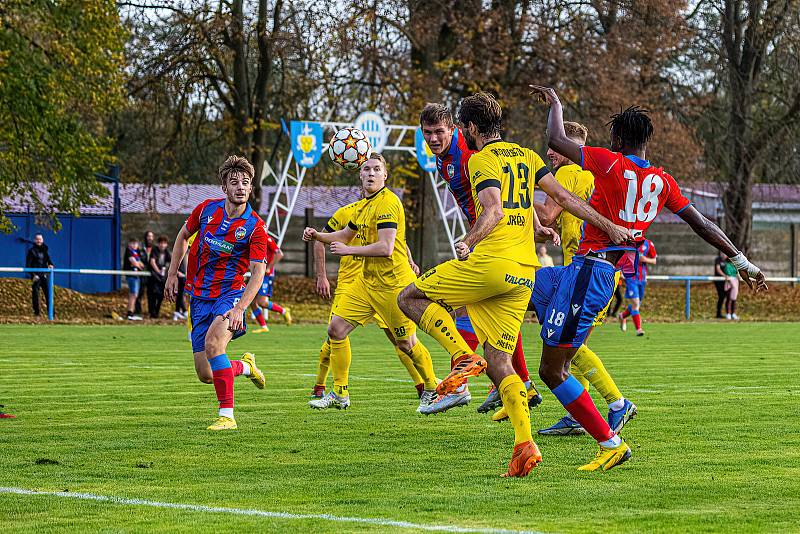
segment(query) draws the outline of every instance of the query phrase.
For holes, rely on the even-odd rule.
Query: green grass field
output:
[[[488,388],[485,376],[472,382],[473,405],[428,418],[416,414],[416,392],[382,334],[372,325],[352,337],[351,410],[314,413],[306,406],[324,326],[275,326],[270,334],[246,336],[230,345],[230,354],[254,350],[267,376],[267,389],[260,391],[241,378],[236,383],[237,432],[211,434],[204,429],[215,415],[214,389],[195,380],[189,345],[181,327],[113,326],[0,326],[0,401],[19,418],[0,421],[0,487],[75,493],[188,505],[407,522],[455,531],[459,528],[525,530],[545,532],[744,531],[797,531],[800,526],[800,355],[797,346],[798,324],[648,324],[645,339],[623,334],[611,326],[596,331],[592,343],[623,390],[639,406],[639,414],[623,432],[635,453],[628,463],[604,474],[576,471],[596,450],[590,437],[538,438],[545,461],[524,480],[499,479],[512,450],[512,429],[474,411]],[[401,526],[310,517],[281,517],[38,495],[8,493],[0,491],[0,524],[13,531],[302,531],[306,532],[401,531]],[[557,400],[545,390],[543,406],[532,414],[534,427],[549,424],[562,415]],[[531,326],[524,326],[531,370],[538,366],[539,342]],[[427,338],[440,377],[446,373],[448,358]]]

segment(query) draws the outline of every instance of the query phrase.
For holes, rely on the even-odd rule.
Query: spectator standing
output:
[[[123,270],[130,271],[144,271],[145,265],[141,258],[138,239],[131,237],[128,242],[123,261]],[[142,320],[141,316],[137,314],[135,310],[138,297],[141,287],[141,277],[137,276],[127,276],[126,279],[129,291],[127,309],[127,319],[131,321]]]
[[[26,258],[26,268],[46,268],[50,269],[54,267],[53,263],[49,255],[48,247],[44,242],[43,234],[35,234],[33,242],[33,246],[28,250]],[[39,289],[43,289],[46,304],[49,310],[50,304],[50,297],[48,289],[48,275],[45,273],[31,273],[32,285],[32,306],[34,315],[39,316],[40,312]]]
[[[151,275],[148,282],[148,309],[150,317],[155,319],[159,317],[160,313],[160,309],[164,296],[164,288],[166,281],[166,275],[171,259],[171,254],[168,248],[168,239],[164,236],[159,236],[156,247],[150,252],[148,266]]]
[[[185,298],[185,290],[187,257],[186,255],[183,260],[179,265],[177,274],[178,280],[178,287],[175,302],[175,310],[173,313],[173,321],[184,320],[187,318],[187,310]]]
[[[738,297],[739,283],[739,275],[737,269],[729,259],[727,259],[723,268],[724,273],[726,277],[724,284],[727,299],[726,304],[726,320],[740,320],[736,312],[736,302]]]
[[[722,311],[723,305],[726,305],[726,311],[727,309],[727,291],[725,287],[725,281],[713,281],[717,292],[718,298],[716,306],[716,318],[720,319],[724,318]],[[714,262],[714,276],[722,277],[726,277],[725,268],[728,259],[725,254],[720,252]]]
[[[143,240],[140,244],[139,251],[140,258],[145,266],[149,266],[149,256],[153,249],[155,244],[155,236],[153,232],[147,229],[143,236]],[[140,284],[135,305],[135,313],[137,316],[141,316],[142,310],[142,302],[146,289],[146,284]]]
[[[537,254],[542,267],[554,267],[554,261],[552,257],[548,254],[546,246],[542,244],[538,247]]]

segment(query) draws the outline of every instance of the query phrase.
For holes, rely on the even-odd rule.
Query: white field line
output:
[[[40,491],[14,487],[0,487],[0,493],[22,495],[55,497],[111,503],[121,505],[142,506],[207,513],[219,513],[244,516],[251,516],[290,520],[318,520],[343,523],[354,523],[386,527],[392,527],[419,530],[458,533],[513,534],[521,534],[525,533],[538,534],[533,531],[524,531],[488,528],[475,528],[446,525],[421,524],[404,521],[376,518],[337,516],[329,514],[294,514],[290,513],[223,507],[218,507],[190,504],[165,502],[100,495],[88,493]]]

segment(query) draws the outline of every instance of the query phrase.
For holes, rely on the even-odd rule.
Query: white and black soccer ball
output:
[[[328,153],[332,161],[347,170],[357,170],[368,160],[372,152],[372,147],[364,132],[356,128],[350,127],[346,127],[336,132],[329,142]]]

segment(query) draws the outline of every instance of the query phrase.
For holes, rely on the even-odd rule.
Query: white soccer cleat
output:
[[[311,400],[308,404],[312,409],[324,410],[329,408],[346,409],[350,406],[350,401],[349,396],[345,397],[339,397],[334,392],[330,392],[320,399]]]

